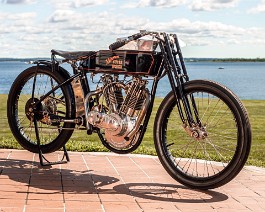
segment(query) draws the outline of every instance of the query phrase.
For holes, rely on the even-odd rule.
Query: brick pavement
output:
[[[231,182],[219,188],[207,191],[192,190],[180,184],[171,178],[162,167],[157,157],[140,155],[118,155],[110,153],[81,153],[71,152],[69,153],[71,161],[67,164],[57,165],[50,167],[40,167],[38,161],[38,155],[22,150],[8,150],[0,149],[0,211],[20,211],[24,212],[35,211],[139,211],[226,211],[265,211],[265,169],[254,167],[245,167],[241,173]],[[62,152],[57,152],[48,155],[49,158],[57,159]]]

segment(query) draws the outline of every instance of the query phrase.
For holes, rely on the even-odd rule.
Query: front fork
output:
[[[202,127],[201,121],[200,121],[198,112],[195,100],[192,94],[189,94],[189,98],[185,93],[183,84],[189,81],[189,80],[180,47],[178,40],[176,35],[173,35],[174,42],[176,46],[176,52],[172,47],[169,36],[166,34],[164,34],[165,46],[163,45],[160,46],[161,49],[167,57],[165,61],[166,68],[169,80],[171,87],[176,99],[178,111],[183,124],[183,127],[188,134],[194,137],[194,132],[196,127]],[[178,54],[181,67],[179,65],[176,56]],[[203,135],[199,137],[203,137]]]

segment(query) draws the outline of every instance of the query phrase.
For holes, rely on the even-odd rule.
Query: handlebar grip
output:
[[[134,34],[128,37],[128,39],[123,40],[115,42],[109,46],[109,49],[112,50],[116,50],[116,49],[121,47],[129,42],[133,40],[136,40],[150,33],[151,32],[139,32],[141,33]]]
[[[125,40],[121,40],[123,41],[118,41],[111,44],[109,47],[110,50],[115,50],[121,47],[127,43],[127,41]]]
[[[132,40],[136,40],[142,37],[143,35],[143,33],[138,33],[136,34],[135,34],[131,36],[132,38]]]

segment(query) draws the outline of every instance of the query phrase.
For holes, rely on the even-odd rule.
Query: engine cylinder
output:
[[[128,88],[127,94],[122,104],[120,111],[120,113],[130,115],[128,116],[133,116],[135,111],[137,110],[141,110],[143,106],[144,100],[145,102],[145,97],[144,93],[146,92],[145,88],[147,83],[146,81],[142,80],[139,78],[135,78],[133,82],[129,85],[129,90]]]
[[[124,84],[123,81],[119,81],[116,76],[105,75],[101,77],[104,86],[91,93],[89,97],[86,97],[86,101],[91,98],[91,95],[98,95],[96,98],[102,93],[107,104],[99,104],[99,99],[97,100],[98,104],[94,106],[91,110],[86,109],[87,112],[86,115],[87,126],[92,125],[105,131],[105,138],[107,142],[117,149],[123,149],[133,145],[139,135],[138,131],[145,115],[150,101],[149,91],[146,87],[147,81],[143,80],[139,77],[134,77],[130,83]]]

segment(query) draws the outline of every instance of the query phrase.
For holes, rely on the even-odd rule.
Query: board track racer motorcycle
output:
[[[8,98],[7,116],[11,131],[21,146],[30,151],[39,154],[41,164],[46,165],[43,161],[44,154],[53,152],[63,147],[65,152],[66,159],[69,160],[65,145],[70,138],[74,130],[85,129],[88,135],[96,133],[104,146],[115,153],[123,154],[132,152],[141,144],[153,108],[157,86],[162,77],[168,77],[170,91],[163,100],[156,114],[153,133],[154,137],[154,144],[159,158],[163,166],[172,177],[181,183],[192,188],[203,189],[210,189],[224,185],[235,177],[243,167],[248,157],[251,145],[251,128],[247,112],[237,96],[227,88],[217,83],[206,80],[189,80],[177,36],[172,34],[145,31],[141,31],[125,39],[121,39],[109,46],[110,50],[88,51],[78,51],[74,52],[51,50],[51,61],[41,60],[33,62],[34,66],[27,69],[18,75],[11,88]],[[100,77],[96,84],[96,88],[92,90],[87,75]],[[68,62],[73,70],[72,76],[60,65]],[[146,85],[152,83],[150,89]]]

